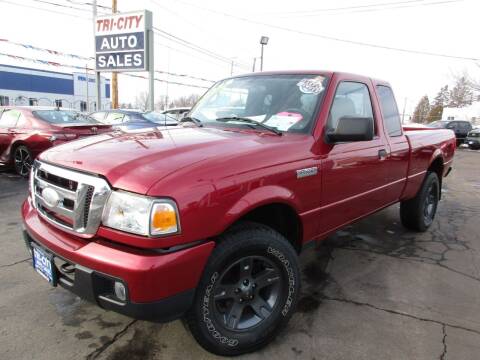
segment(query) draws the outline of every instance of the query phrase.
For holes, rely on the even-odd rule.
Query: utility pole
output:
[[[154,111],[154,85],[155,81],[154,58],[154,37],[152,13],[148,11],[147,13],[148,15],[147,28],[150,30],[147,30],[148,52],[148,58],[149,80],[149,93],[148,91],[149,101],[148,108],[150,111]]]
[[[112,79],[111,83],[112,89],[112,95],[111,93],[112,99],[112,108],[117,110],[118,106],[118,81],[117,74],[116,72],[112,72]],[[114,15],[117,11],[117,0],[112,0],[112,12]]]
[[[254,57],[253,59],[253,63],[252,72],[255,72],[256,64],[256,59],[258,58]]]
[[[404,104],[402,116],[402,125],[404,124],[404,120],[406,108],[407,102],[407,97],[405,97],[404,102]]]
[[[269,38],[265,36],[262,36],[260,40],[261,48],[260,66],[260,71],[263,71],[263,66],[264,50],[264,46],[268,44]]]
[[[100,72],[96,71],[95,73],[96,81],[96,107],[92,110],[96,111],[97,110],[101,110],[102,106],[101,105],[101,79]],[[92,1],[93,13],[93,33],[95,34],[96,21],[97,11],[97,0]],[[96,46],[94,41],[94,55],[96,52]],[[89,107],[89,105],[87,101],[87,110]],[[87,83],[87,88],[88,86],[88,81]]]

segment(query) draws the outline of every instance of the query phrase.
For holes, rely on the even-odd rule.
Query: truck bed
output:
[[[456,145],[455,135],[452,130],[430,128],[426,127],[422,128],[404,127],[404,133],[408,141],[411,150],[409,166],[407,174],[407,185],[403,196],[409,197],[418,191],[431,160],[437,153],[441,153],[444,160],[442,176],[445,176],[451,167]]]

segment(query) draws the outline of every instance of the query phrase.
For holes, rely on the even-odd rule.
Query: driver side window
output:
[[[368,88],[364,83],[345,81],[338,85],[328,118],[327,125],[327,131],[334,132],[337,128],[339,119],[343,117],[354,118],[373,118],[373,112]]]

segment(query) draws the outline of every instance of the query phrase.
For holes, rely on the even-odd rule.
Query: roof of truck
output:
[[[372,80],[375,84],[384,84],[388,85],[389,83],[381,79],[378,79],[359,74],[345,72],[326,70],[280,70],[276,71],[268,71],[248,73],[234,76],[231,78],[251,76],[278,75],[303,75],[301,74],[310,75],[325,75],[330,77],[335,74],[336,75],[346,76],[347,77],[368,79]]]

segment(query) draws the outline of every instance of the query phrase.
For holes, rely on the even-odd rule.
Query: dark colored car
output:
[[[177,121],[174,119],[162,114],[154,112],[144,112],[135,110],[119,109],[115,109],[113,110],[105,110],[92,113],[90,116],[101,123],[111,125],[113,128],[123,130],[131,130],[154,127],[161,125],[171,126],[172,125],[177,125]]]
[[[474,129],[468,133],[467,137],[465,140],[465,142],[471,150],[472,149],[476,150],[480,149],[480,129]]]
[[[101,124],[93,119],[74,110],[53,108],[53,107],[12,107],[0,107],[0,164],[6,166],[13,166],[16,172],[23,176],[27,176],[34,159],[43,151],[51,147],[65,142],[100,133],[111,131],[111,126]]]
[[[455,134],[457,141],[457,146],[464,143],[468,133],[472,130],[472,126],[470,122],[465,120],[449,120],[445,121],[435,121],[430,124],[431,127],[440,128],[444,128],[453,130]]]

